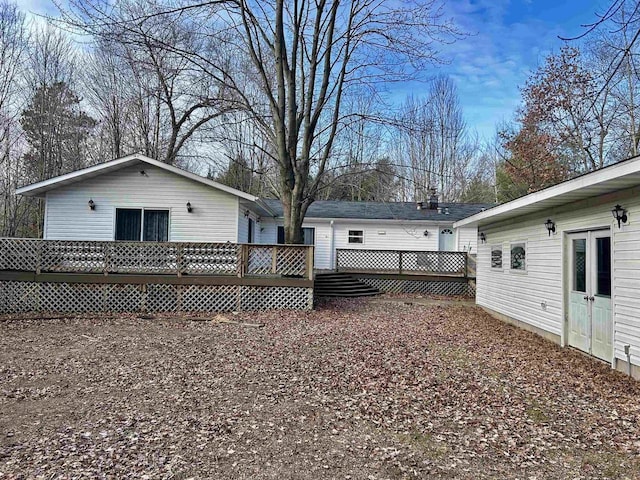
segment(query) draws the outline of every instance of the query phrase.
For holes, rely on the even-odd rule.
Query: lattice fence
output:
[[[297,309],[308,310],[313,308],[313,289],[304,287],[267,286],[263,287],[240,285],[185,285],[151,284],[136,285],[124,284],[51,283],[0,281],[0,313],[49,312],[79,313],[84,312],[208,312],[249,311],[275,309]]]
[[[230,243],[150,242],[71,241],[3,238],[0,242],[0,270],[39,272],[82,273],[163,274],[180,275],[184,274],[207,275],[297,276],[312,278],[313,266],[313,246],[272,245],[245,245]]]
[[[336,261],[338,270],[348,272],[410,273],[467,276],[467,252],[431,251],[372,250],[364,249],[337,249]]]
[[[448,296],[459,295],[473,297],[475,296],[475,288],[467,282],[451,281],[435,281],[413,280],[390,279],[376,278],[358,278],[358,280],[375,288],[381,291],[389,293],[416,293]]]

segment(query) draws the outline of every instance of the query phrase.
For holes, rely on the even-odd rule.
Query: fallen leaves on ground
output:
[[[352,300],[327,302],[312,312],[283,311],[226,315],[231,323],[165,316],[139,316],[2,317],[0,329],[0,478],[207,478],[332,478],[355,479],[420,478],[602,479],[640,478],[640,384],[571,349],[563,349],[533,334],[499,322],[478,309],[466,306],[426,305]],[[264,324],[264,328],[248,328],[242,324]]]

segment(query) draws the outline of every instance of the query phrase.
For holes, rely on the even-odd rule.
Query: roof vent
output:
[[[417,210],[422,210],[423,208],[423,202],[421,201],[417,202],[416,201],[416,206]]]
[[[438,198],[437,193],[435,188],[431,188],[430,190],[429,205],[429,209],[432,210],[437,210],[438,208]]]

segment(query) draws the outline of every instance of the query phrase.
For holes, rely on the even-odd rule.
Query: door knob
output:
[[[590,296],[589,299],[590,301],[594,301],[595,299],[595,297],[594,296]]]
[[[584,296],[583,299],[585,300],[589,300],[589,296]]]

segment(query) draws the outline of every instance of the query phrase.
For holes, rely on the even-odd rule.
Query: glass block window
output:
[[[511,269],[513,270],[526,271],[526,247],[525,243],[516,243],[511,245]]]
[[[491,249],[491,268],[500,269],[502,269],[503,266],[502,261],[502,246],[492,246]]]

